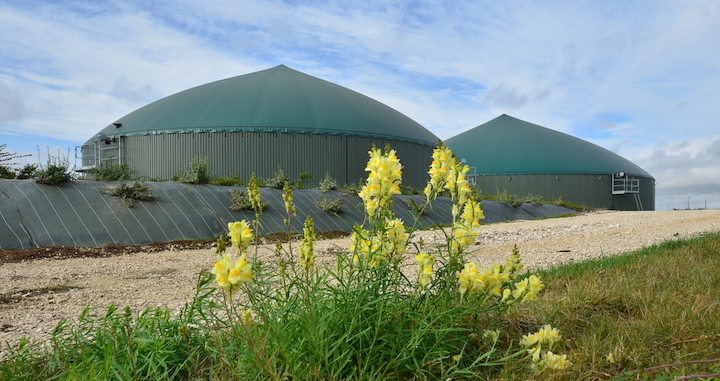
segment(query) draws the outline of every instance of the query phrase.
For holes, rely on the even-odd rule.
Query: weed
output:
[[[227,178],[223,177],[219,177],[214,179],[210,182],[211,185],[226,186],[244,186],[245,184],[244,180],[241,179],[237,177],[233,177]]]
[[[69,172],[70,163],[69,158],[69,148],[67,155],[63,155],[59,150],[57,156],[51,156],[48,149],[47,162],[44,166],[41,163],[35,173],[35,178],[37,183],[49,185],[56,185],[73,179]]]
[[[156,199],[158,196],[150,192],[150,187],[145,182],[139,181],[135,181],[132,185],[128,185],[126,182],[121,180],[115,187],[111,187],[107,193],[121,198],[124,204],[129,208],[134,206],[135,201],[148,201]]]
[[[331,177],[329,173],[327,171],[325,175],[325,176],[320,182],[320,190],[324,193],[325,193],[332,190],[336,190],[338,189],[338,185],[335,179]]]
[[[265,182],[268,187],[279,189],[283,188],[286,182],[290,182],[290,179],[284,172],[281,168],[278,168],[274,174],[273,178],[269,179]]]
[[[240,188],[236,188],[229,190],[233,203],[230,207],[231,210],[237,212],[246,211],[250,211],[254,210],[250,199],[246,191]],[[270,207],[270,204],[265,202],[261,202],[261,211],[266,210]]]
[[[35,177],[35,174],[38,168],[38,166],[34,164],[25,164],[23,167],[17,170],[15,178],[20,179],[30,179]]]
[[[184,183],[197,184],[209,184],[211,177],[208,168],[208,157],[206,156],[194,157],[189,164],[184,170],[177,173],[172,176],[170,180]]]
[[[300,172],[298,179],[295,186],[298,189],[303,189],[307,188],[308,185],[312,179],[314,173],[306,171],[302,171],[304,172]]]
[[[336,198],[332,198],[324,195],[318,197],[316,203],[320,209],[327,213],[335,214],[342,213],[342,208],[343,200],[342,195]]]
[[[422,215],[426,214],[426,209],[424,204],[422,204],[418,203],[415,199],[408,197],[407,198],[403,198],[401,199],[402,201],[408,208],[410,210],[415,214],[418,215]]]
[[[130,180],[132,176],[131,169],[127,163],[115,163],[111,158],[86,172],[96,181],[113,181]]]

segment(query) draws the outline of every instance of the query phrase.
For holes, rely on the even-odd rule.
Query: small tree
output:
[[[18,163],[8,163],[6,162],[11,161],[19,158],[31,156],[31,154],[27,154],[21,155],[16,153],[4,152],[7,146],[7,144],[4,144],[0,145],[0,165],[5,166],[15,165]]]
[[[2,144],[0,147],[0,178],[6,178],[11,179],[16,177],[15,172],[11,167],[12,165],[16,165],[19,163],[13,163],[9,161],[24,157],[31,156],[30,154],[21,155],[16,153],[6,152],[5,151],[7,144]]]

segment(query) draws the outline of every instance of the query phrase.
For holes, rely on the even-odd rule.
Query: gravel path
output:
[[[214,250],[187,250],[129,254],[104,258],[44,259],[0,265],[0,342],[15,343],[23,334],[41,340],[47,337],[60,319],[75,319],[86,306],[104,308],[114,302],[120,306],[130,306],[136,309],[163,305],[173,309],[181,308],[192,295],[199,270],[211,268],[214,262]],[[482,226],[478,232],[478,242],[471,255],[483,267],[490,264],[503,263],[516,243],[527,268],[536,268],[625,252],[667,240],[697,236],[705,232],[720,231],[720,210],[696,210],[688,211],[611,212],[601,211],[571,217],[530,221],[518,221]],[[333,258],[331,252],[348,247],[348,238],[319,241],[315,251],[327,260]],[[418,232],[416,239],[420,237],[428,250],[444,239],[439,231]],[[263,248],[261,252],[273,257],[269,249]]]

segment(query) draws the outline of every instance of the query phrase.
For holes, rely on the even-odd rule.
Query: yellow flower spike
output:
[[[400,190],[399,186],[401,182],[402,166],[396,156],[394,150],[390,150],[383,154],[378,148],[374,148],[369,152],[370,158],[365,170],[370,172],[365,185],[359,194],[365,205],[367,215],[371,218],[375,218],[378,212],[382,210],[388,209],[392,202],[392,196],[396,194],[400,194]]]
[[[296,215],[296,209],[294,205],[293,204],[293,191],[290,187],[288,182],[285,182],[283,189],[285,193],[282,196],[284,202],[285,208],[287,213],[291,215]]]
[[[433,273],[432,267],[435,262],[434,256],[423,253],[419,253],[415,258],[418,265],[418,289],[422,289],[428,284]]]
[[[462,206],[467,202],[467,195],[470,191],[470,189],[467,185],[467,180],[465,179],[465,175],[469,170],[469,166],[460,163],[456,163],[447,170],[446,182],[444,188],[450,191],[452,201],[455,205]]]
[[[260,191],[259,187],[259,183],[256,176],[254,172],[253,172],[249,181],[247,189],[248,189],[248,197],[255,212],[258,214],[262,213],[262,205]]]
[[[440,140],[438,146],[433,152],[432,157],[432,161],[428,172],[431,176],[426,189],[425,194],[428,201],[435,200],[438,194],[446,183],[448,174],[447,168],[454,167],[456,160],[453,156],[452,151],[445,146]]]
[[[306,272],[310,270],[315,265],[314,244],[317,238],[315,233],[313,220],[309,215],[306,219],[303,231],[303,238],[299,250],[299,257],[300,263]]]

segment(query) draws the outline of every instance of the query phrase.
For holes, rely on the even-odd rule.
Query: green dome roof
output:
[[[444,143],[461,159],[466,159],[468,165],[476,167],[478,174],[487,175],[530,174],[610,174],[622,172],[631,175],[652,178],[652,176],[634,163],[608,150],[578,138],[508,116],[503,114],[495,119],[449,139]]]
[[[238,131],[309,133],[373,137],[410,142],[430,146],[436,146],[437,137],[421,125],[392,108],[354,91],[280,65],[270,69],[213,82],[180,92],[147,105],[121,118],[99,132],[92,140],[96,139],[103,134],[107,136],[128,136],[173,133]]]

